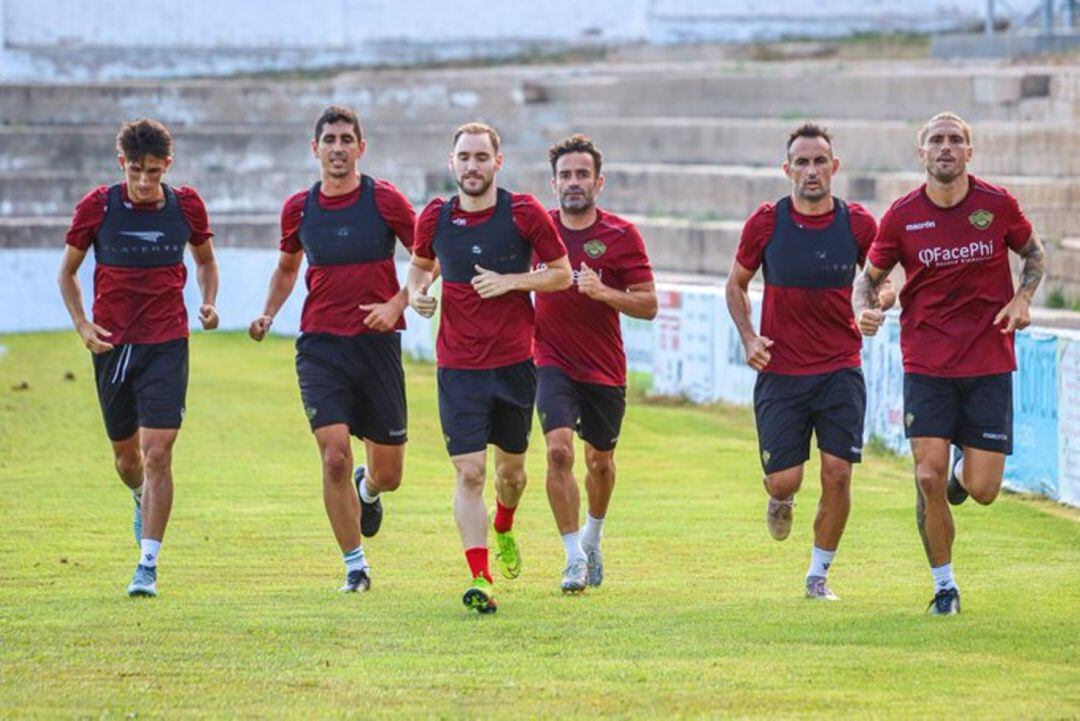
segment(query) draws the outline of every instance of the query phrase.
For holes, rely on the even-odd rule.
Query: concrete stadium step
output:
[[[704,118],[658,118],[585,118],[563,125],[548,126],[547,135],[558,138],[573,132],[583,132],[595,138],[611,162],[633,162],[698,164],[715,163],[777,167],[783,160],[787,134],[800,122],[776,119]],[[1033,174],[1055,176],[1080,175],[1080,154],[1072,150],[1080,147],[1080,129],[1070,124],[985,121],[974,126],[975,153],[972,168],[976,172],[1010,175]],[[914,142],[919,122],[817,119],[832,132],[835,152],[842,159],[843,172],[850,170],[919,171]]]

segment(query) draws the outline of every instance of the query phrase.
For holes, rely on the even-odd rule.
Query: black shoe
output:
[[[370,577],[366,568],[347,572],[345,583],[339,590],[342,592],[367,592],[370,588],[371,582]]]
[[[377,497],[374,503],[365,503],[360,496],[360,507],[361,512],[360,527],[362,536],[370,538],[377,534],[381,526],[383,514],[381,499]],[[354,480],[359,497],[361,483],[365,475],[365,466],[358,466],[354,472]]]
[[[963,487],[959,478],[955,473],[956,465],[963,457],[963,450],[959,447],[952,447],[952,456],[946,490],[948,502],[954,506],[962,504],[969,497],[969,493]]]
[[[958,589],[954,588],[939,590],[928,606],[927,612],[936,615],[955,615],[960,613],[960,599]]]

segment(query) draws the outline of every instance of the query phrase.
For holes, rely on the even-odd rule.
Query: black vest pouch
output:
[[[500,188],[492,217],[484,223],[472,227],[457,225],[452,222],[451,215],[457,201],[456,197],[445,203],[440,211],[432,246],[440,265],[441,274],[447,282],[468,283],[477,274],[474,265],[502,274],[527,272],[531,269],[532,246],[522,238],[513,222],[510,191]]]
[[[834,197],[834,220],[829,227],[821,229],[799,228],[791,218],[791,198],[786,196],[775,203],[775,225],[773,233],[766,245],[763,256],[763,272],[767,285],[807,288],[839,288],[852,286],[856,273],[859,249],[851,229],[849,211],[844,201]]]
[[[94,243],[95,260],[98,264],[120,267],[152,268],[183,264],[184,249],[191,236],[191,230],[185,219],[174,191],[167,185],[162,185],[166,204],[158,211],[147,211],[137,210],[123,201],[120,184],[109,187],[104,221],[98,230]]]
[[[394,256],[395,234],[379,214],[375,202],[375,183],[371,177],[364,175],[361,179],[360,200],[347,208],[331,210],[321,208],[318,201],[321,183],[317,182],[308,192],[300,228],[299,235],[309,266],[324,266],[378,262]]]

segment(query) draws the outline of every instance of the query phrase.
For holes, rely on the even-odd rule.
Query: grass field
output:
[[[499,614],[478,618],[459,603],[468,578],[451,513],[451,471],[438,431],[432,368],[409,366],[410,440],[403,489],[386,499],[387,516],[380,535],[366,544],[375,583],[367,595],[338,594],[343,569],[322,508],[317,454],[298,400],[290,340],[272,339],[258,346],[237,335],[194,335],[187,420],[175,453],[176,501],[163,552],[157,600],[131,600],[123,594],[137,555],[130,531],[131,501],[114,474],[94,393],[89,359],[73,333],[0,336],[0,570],[0,716],[7,717],[382,717],[719,716],[785,718],[1080,718],[1080,514],[1007,495],[987,509],[968,503],[956,511],[959,533],[954,559],[965,610],[958,618],[925,617],[932,586],[914,524],[912,478],[906,460],[873,455],[856,471],[853,514],[830,579],[842,603],[810,603],[801,597],[817,490],[811,481],[800,495],[793,536],[782,544],[768,538],[751,415],[746,411],[631,405],[620,446],[620,478],[605,533],[606,585],[575,598],[557,591],[563,551],[543,491],[543,448],[534,445],[527,492],[517,522],[525,563],[521,579],[498,583]]]

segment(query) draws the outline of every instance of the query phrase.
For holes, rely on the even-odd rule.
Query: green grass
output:
[[[194,335],[187,420],[175,453],[176,503],[162,555],[159,599],[131,600],[122,595],[137,555],[130,534],[131,501],[114,475],[94,393],[89,359],[73,333],[0,336],[0,591],[0,717],[309,717],[320,716],[395,717],[718,716],[785,718],[1075,718],[1080,716],[1080,530],[1076,512],[1006,496],[988,509],[970,503],[958,509],[955,559],[965,612],[954,619],[923,616],[931,583],[913,521],[911,476],[906,460],[873,454],[856,472],[853,515],[830,579],[842,603],[816,604],[800,598],[818,489],[809,481],[799,498],[793,537],[780,544],[767,537],[751,415],[744,410],[631,405],[620,445],[620,477],[606,531],[607,582],[581,597],[562,597],[557,589],[563,553],[543,492],[543,449],[535,445],[529,465],[532,480],[517,519],[525,566],[520,580],[497,583],[501,611],[491,618],[468,614],[459,601],[468,579],[451,512],[452,473],[439,438],[431,367],[408,367],[411,425],[405,485],[386,501],[387,518],[380,536],[366,543],[375,583],[369,595],[339,595],[342,565],[321,505],[318,459],[297,396],[290,341],[274,338],[258,346],[236,335]]]

